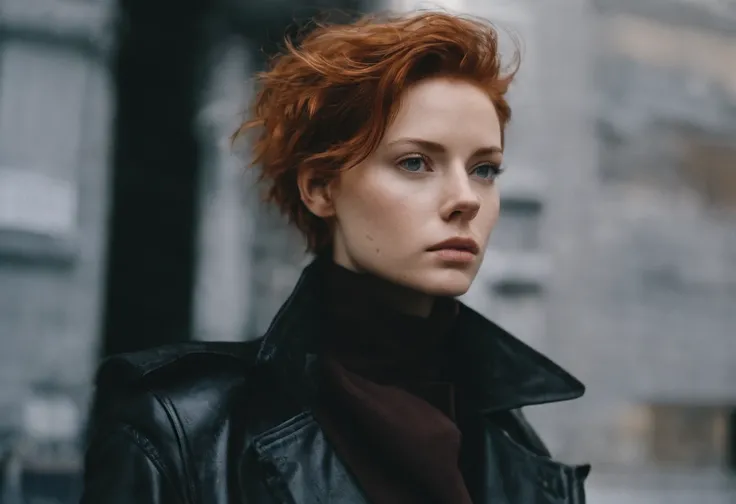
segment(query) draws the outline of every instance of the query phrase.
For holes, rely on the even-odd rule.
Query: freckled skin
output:
[[[495,109],[488,96],[471,83],[438,78],[422,81],[407,91],[396,119],[388,128],[377,150],[361,164],[342,173],[332,186],[331,196],[334,207],[334,256],[337,263],[356,271],[372,273],[427,299],[437,296],[457,296],[466,292],[477,274],[491,231],[496,224],[499,212],[499,195],[495,182],[479,178],[473,170],[481,163],[501,164],[501,152],[476,156],[478,148],[501,147],[501,129]],[[471,264],[448,263],[426,249],[437,243],[455,236],[471,237],[479,244],[481,252]],[[427,160],[428,169],[419,174],[406,169],[400,160],[418,153]],[[408,138],[419,139],[443,145],[444,152],[431,152],[416,144],[402,140]],[[415,160],[407,166],[420,166]]]

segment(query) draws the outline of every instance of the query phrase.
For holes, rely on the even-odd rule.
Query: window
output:
[[[727,467],[733,470],[736,464],[736,441],[734,437],[736,425],[736,408],[727,406],[709,405],[672,404],[654,404],[649,406],[651,420],[648,441],[649,459],[657,465],[698,468]]]
[[[82,142],[86,123],[89,119],[85,105],[90,89],[88,84],[91,66],[84,54],[51,45],[8,39],[0,47],[0,193],[0,254],[6,259],[66,265],[76,256],[79,192],[77,181],[79,168],[91,148]]]
[[[493,231],[491,240],[494,257],[488,263],[493,265],[490,270],[490,288],[495,295],[505,298],[519,300],[531,297],[537,297],[542,294],[545,271],[545,261],[542,251],[540,222],[543,209],[543,202],[532,194],[518,192],[502,198],[499,221]]]
[[[501,210],[499,220],[493,232],[493,245],[501,250],[532,251],[540,249],[540,218],[542,210],[542,205],[541,201],[529,198],[515,198],[509,197],[501,200]]]
[[[39,44],[6,41],[0,48],[0,74],[2,78],[0,89],[0,165],[41,171],[52,176],[68,180],[74,180],[79,159],[84,122],[85,101],[88,90],[87,84],[90,66],[84,55],[61,48]]]
[[[728,436],[726,450],[726,461],[727,466],[732,472],[736,472],[736,407],[729,412],[727,419],[727,430]]]
[[[705,202],[712,206],[736,208],[736,147],[732,146],[733,142],[721,141],[715,138],[709,138],[704,135],[691,133],[682,135],[679,144],[681,148],[681,161],[680,165],[683,177],[687,184],[698,193]]]

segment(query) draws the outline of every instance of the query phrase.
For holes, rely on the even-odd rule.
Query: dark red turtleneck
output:
[[[351,470],[371,501],[376,504],[470,504],[471,500],[458,465],[461,440],[461,434],[455,422],[454,389],[446,374],[449,337],[457,308],[455,300],[439,298],[429,318],[422,318],[399,313],[383,301],[384,281],[372,276],[355,273],[333,264],[327,276],[328,329],[322,342],[324,390],[323,399],[315,409],[315,414],[338,454]]]

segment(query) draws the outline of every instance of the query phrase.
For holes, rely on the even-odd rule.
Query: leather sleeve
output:
[[[89,422],[89,432],[84,464],[83,493],[81,504],[191,504],[191,492],[186,478],[181,477],[184,464],[178,446],[180,440],[164,400],[149,385],[140,381],[119,380],[123,373],[108,373],[107,380],[104,373],[111,368],[103,366],[94,397]]]
[[[93,436],[86,455],[83,495],[79,504],[185,504],[153,447],[145,437],[129,425],[120,424]]]
[[[211,475],[219,476],[219,465],[202,476],[200,462],[208,468],[217,464],[202,454],[202,446],[211,446],[208,428],[222,427],[229,411],[226,406],[230,390],[242,386],[244,361],[240,356],[222,351],[202,349],[200,344],[159,348],[133,354],[125,354],[109,358],[99,367],[89,420],[81,504],[208,504],[209,495],[220,490],[220,482],[208,479]],[[196,445],[199,436],[206,440]]]

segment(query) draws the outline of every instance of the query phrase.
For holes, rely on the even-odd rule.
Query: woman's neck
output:
[[[435,297],[419,292],[412,289],[392,283],[384,280],[385,286],[381,288],[381,293],[388,304],[400,312],[409,315],[426,318],[430,316],[434,305]]]
[[[358,274],[372,275],[372,285],[385,302],[397,311],[408,315],[426,318],[430,316],[435,302],[435,297],[398,284],[369,273],[359,267],[347,257],[339,257],[337,254],[333,259],[337,265],[354,272]]]

